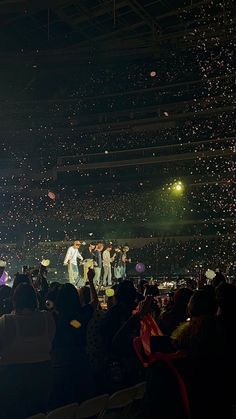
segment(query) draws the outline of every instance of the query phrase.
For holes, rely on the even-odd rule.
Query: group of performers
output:
[[[90,268],[94,269],[95,274],[94,279],[95,285],[112,286],[112,279],[113,275],[117,282],[126,278],[126,264],[132,261],[128,258],[129,246],[114,246],[110,243],[104,245],[102,241],[96,243],[92,242],[81,251],[81,242],[77,239],[73,245],[68,248],[64,262],[64,266],[67,266],[68,270],[68,276],[69,282],[75,285],[82,286],[86,283],[88,279],[87,275]]]

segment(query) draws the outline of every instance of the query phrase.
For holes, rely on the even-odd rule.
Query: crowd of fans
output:
[[[140,238],[138,246],[135,241],[130,240],[130,251],[131,263],[127,264],[128,273],[133,276],[137,275],[136,267],[137,263],[143,263],[145,267],[144,276],[153,276],[157,278],[164,276],[170,277],[177,274],[186,276],[197,275],[201,272],[209,268],[219,268],[226,272],[231,276],[235,276],[235,249],[236,243],[234,235],[225,234],[220,235],[208,236],[191,235],[187,237],[176,238],[172,237],[164,237],[158,240],[153,240],[146,244]],[[47,241],[38,243],[32,242],[23,244],[6,244],[0,246],[0,258],[7,261],[7,270],[12,278],[19,266],[33,266],[41,260],[46,259],[50,259],[50,269],[49,278],[66,278],[66,270],[63,266],[63,262],[65,257],[69,241],[69,237],[65,235],[65,241],[57,241],[59,242]],[[115,239],[111,242],[116,243]]]
[[[21,419],[74,402],[80,402],[103,393],[109,393],[145,380],[147,384],[145,397],[139,406],[137,419],[158,417],[172,419],[232,419],[231,407],[236,404],[233,384],[236,372],[235,357],[236,290],[235,285],[235,205],[234,162],[236,122],[235,113],[235,36],[225,36],[222,43],[215,28],[216,21],[231,32],[233,21],[228,2],[209,2],[198,8],[190,7],[178,14],[181,22],[185,23],[191,14],[191,25],[185,24],[188,48],[178,50],[172,47],[148,62],[98,66],[91,61],[85,69],[68,70],[63,80],[60,72],[55,74],[50,86],[44,82],[44,72],[40,72],[23,92],[26,103],[7,101],[5,111],[22,116],[15,121],[28,139],[34,138],[25,155],[3,137],[0,194],[0,279],[5,269],[10,274],[9,283],[0,286],[0,359],[1,419]],[[152,242],[130,246],[131,261],[127,264],[128,279],[112,286],[115,293],[97,292],[93,284],[94,272],[89,270],[87,284],[79,289],[65,282],[63,263],[69,241],[75,238],[88,241],[102,237],[114,241],[119,238],[149,238]],[[112,151],[131,150],[136,159],[135,149],[169,145],[167,152],[162,151],[163,163],[147,167],[107,168],[92,173],[86,170],[56,176],[56,167],[72,164],[83,164],[105,158],[117,160],[117,156],[109,157]],[[162,297],[160,283],[162,277],[178,277],[177,284],[185,277],[187,286]],[[134,124],[137,118],[150,118],[157,128],[145,129]],[[172,185],[177,180],[182,180],[184,189],[178,196],[173,194]],[[190,162],[177,160],[176,154],[199,154]],[[38,267],[44,258],[51,260],[48,275]],[[127,123],[127,128],[112,132],[112,123]],[[17,89],[14,83],[7,91],[7,99]],[[128,178],[131,184],[123,190],[120,183]],[[172,162],[164,162],[165,155],[176,155]],[[205,276],[207,269],[214,270],[211,280]],[[82,125],[89,125],[92,132],[83,132]],[[9,138],[17,136],[14,123],[14,133],[9,129]],[[102,158],[84,155],[101,152]],[[213,7],[220,16],[212,18]],[[208,146],[196,143],[211,140]],[[71,174],[75,183],[67,182]],[[158,150],[152,153],[153,157],[158,156]],[[178,149],[170,149],[177,143]]]
[[[140,90],[132,89],[132,81],[130,85],[131,90],[117,94],[110,90],[110,94],[106,96],[93,96],[89,98],[78,97],[78,99],[68,100],[68,103],[59,103],[54,106],[50,105],[49,110],[50,114],[60,113],[63,115],[67,110],[69,124],[75,125],[79,114],[81,117],[96,114],[107,114],[116,112],[121,113],[125,110],[135,111],[146,107],[150,107],[154,106],[162,108],[163,106],[170,107],[181,102],[189,102],[190,106],[186,103],[183,104],[184,112],[190,111],[191,107],[198,111],[198,102],[201,103],[204,109],[209,109],[209,105],[216,107],[223,105],[233,105],[235,93],[234,79],[225,75],[220,86],[214,94],[220,96],[213,97],[208,95],[209,89],[208,81],[191,79],[190,83],[186,80],[176,84],[169,83],[168,78],[164,81],[163,86],[159,86],[159,80],[155,83],[151,80],[152,87],[140,87]],[[148,80],[153,78],[147,73],[146,73],[147,86],[149,85]],[[217,78],[211,79],[212,85],[216,84],[218,80]],[[142,65],[139,70],[142,71]]]
[[[161,127],[154,131],[146,131],[139,130],[138,132],[128,131],[124,129],[120,132],[113,133],[108,128],[104,132],[92,133],[85,132],[81,133],[74,129],[68,134],[56,134],[52,131],[44,132],[45,140],[39,144],[46,159],[55,156],[55,150],[57,150],[57,156],[70,155],[76,154],[81,155],[91,153],[103,153],[106,151],[115,151],[163,145],[179,144],[210,139],[214,139],[235,136],[236,129],[235,122],[235,113],[233,110],[227,113],[222,111],[211,117],[201,115],[201,117],[188,119],[183,122],[179,122],[172,127],[168,127],[168,110],[163,123],[167,122],[167,126],[163,128]]]
[[[157,276],[161,274],[164,275],[169,272],[186,275],[203,272],[205,269],[216,267],[228,272],[232,275],[235,275],[235,256],[235,236],[211,237],[203,237],[189,238],[185,240],[170,239],[166,238],[155,242],[151,242],[140,248],[133,249],[132,254],[134,260],[145,262],[146,268],[146,274],[153,275],[155,272]]]
[[[0,204],[1,210],[1,226],[11,226],[24,225],[44,227],[54,226],[60,222],[60,231],[66,231],[68,226],[88,221],[116,223],[139,223],[165,221],[175,221],[176,217],[183,222],[202,220],[207,223],[211,220],[222,218],[227,219],[233,217],[235,206],[234,198],[235,186],[233,180],[229,179],[224,183],[186,185],[185,189],[182,194],[176,196],[173,192],[173,182],[157,188],[145,191],[141,187],[135,191],[113,192],[100,195],[92,190],[87,192],[82,195],[78,188],[69,188],[62,190],[60,195],[54,201],[47,196],[39,197],[12,195],[3,194],[3,199]]]
[[[78,290],[71,284],[54,282],[49,285],[44,272],[39,269],[35,272],[28,270],[15,276],[12,288],[6,285],[0,286],[0,317],[1,385],[5,395],[2,401],[2,419],[24,419],[28,416],[74,402],[79,402],[100,394],[113,392],[141,381],[147,380],[146,396],[139,407],[139,417],[151,418],[158,405],[158,411],[161,417],[185,418],[185,408],[179,391],[177,375],[187,390],[189,408],[194,419],[210,417],[230,419],[232,406],[236,400],[231,383],[235,373],[234,354],[234,334],[236,286],[228,283],[220,271],[216,273],[210,285],[206,285],[206,279],[198,282],[198,290],[180,288],[174,293],[163,299],[156,284],[142,279],[135,287],[132,281],[125,280],[113,287],[114,291],[110,297],[103,296],[103,310],[93,283],[94,273],[91,269],[88,274],[88,283]],[[148,334],[143,334],[143,323],[149,324]],[[149,361],[149,357],[155,360],[147,370],[145,366]],[[168,354],[172,354],[171,359],[175,366],[167,362]],[[144,345],[145,355],[139,344]],[[167,404],[167,396],[172,402]],[[155,328],[157,334],[152,334]]]
[[[234,70],[235,54],[235,47],[234,42],[231,38],[225,39],[222,44],[216,36],[208,46],[206,40],[200,37],[197,43],[190,44],[186,52],[175,50],[161,51],[160,57],[145,63],[139,62],[132,64],[97,66],[91,62],[86,69],[80,68],[80,72],[71,70],[62,87],[61,73],[55,77],[47,91],[44,90],[45,81],[40,79],[40,73],[35,81],[25,93],[25,98],[37,97],[39,91],[43,99],[50,97],[49,104],[37,102],[26,104],[27,126],[25,130],[34,138],[38,136],[42,153],[46,157],[57,151],[57,155],[103,151],[162,144],[169,142],[177,142],[192,141],[198,138],[213,138],[235,132],[235,119],[234,115],[235,95],[235,74]],[[135,109],[155,107],[155,122],[161,116],[166,122],[178,113],[185,113],[190,121],[179,122],[172,128],[162,129],[156,133],[141,132],[137,133],[111,134],[108,129],[100,134],[81,134],[77,130],[84,116],[88,117],[87,124],[88,126],[90,113],[99,113],[102,118],[100,122],[106,122],[109,113],[115,114],[118,110],[127,111],[131,120],[137,116]],[[18,110],[22,112],[22,103],[18,103]],[[112,120],[120,120],[118,116],[112,116]],[[42,137],[45,137],[45,144],[42,148]],[[139,94],[135,92],[139,89],[144,90]],[[196,27],[196,37],[200,35]],[[187,116],[188,112],[196,115]],[[210,111],[211,115],[203,115]],[[183,84],[174,86],[178,82]],[[5,105],[12,106],[12,102]],[[226,112],[221,108],[227,108]]]
[[[33,183],[28,179],[32,170],[26,157],[22,159],[6,145],[3,151],[12,155],[20,168],[24,166],[25,174],[22,178],[13,176],[9,179],[4,178],[1,187],[1,241],[16,241],[21,234],[24,248],[34,252],[34,244],[41,240],[62,240],[67,236],[71,239],[81,234],[86,239],[91,236],[130,237],[184,235],[195,235],[210,234],[218,236],[221,243],[220,235],[231,235],[235,231],[233,216],[235,210],[234,197],[234,162],[232,156],[210,157],[205,155],[206,150],[214,153],[216,149],[222,151],[235,151],[234,138],[236,129],[234,111],[217,113],[209,117],[187,119],[182,122],[176,122],[173,127],[165,127],[155,131],[133,131],[127,130],[117,133],[112,133],[108,130],[93,134],[77,134],[72,130],[69,136],[55,136],[54,130],[46,126],[44,130],[45,143],[40,142],[40,156],[37,160],[43,178]],[[168,144],[179,144],[180,148],[164,152],[175,154],[182,152],[201,153],[193,162],[178,161],[148,167],[146,171],[142,168],[101,169],[94,175],[84,170],[77,174],[77,179],[81,178],[81,182],[88,185],[87,190],[72,186],[52,180],[47,173],[47,168],[55,166],[57,157],[68,154],[78,155],[77,161],[73,157],[63,159],[60,164],[77,163],[86,163],[81,154],[102,152],[109,160],[111,151],[140,148]],[[159,269],[163,272],[192,268],[197,263],[197,252],[191,257],[186,255],[183,264],[177,254],[182,248],[179,243],[171,263],[169,257],[170,253],[169,248]],[[173,181],[185,177],[187,181],[186,188],[182,197],[174,197],[168,189]],[[209,82],[209,77],[222,74],[208,73],[206,80],[211,94],[215,91],[224,98],[221,89],[231,98],[229,89],[224,90],[224,85],[217,80]],[[126,192],[120,190],[119,181],[132,177],[135,181]],[[162,185],[148,190],[143,186],[150,182],[150,178],[162,178]],[[110,179],[111,189],[103,192],[101,186],[105,185],[104,178]],[[208,109],[212,102],[206,102],[205,107],[199,109],[197,100],[191,111]],[[46,191],[52,188],[55,192],[56,200],[50,200]],[[213,141],[207,146],[193,143],[209,139]],[[147,266],[153,266],[147,255],[143,260]],[[23,260],[18,246],[15,259]],[[34,188],[39,188],[38,197],[32,197]],[[152,77],[148,74],[148,83],[154,83]],[[201,260],[208,261],[207,255],[203,254]],[[201,249],[201,239],[195,241]],[[205,184],[206,179],[216,184]],[[191,144],[191,151],[184,143]],[[167,122],[169,114],[167,110],[165,117]],[[221,140],[227,137],[231,138],[226,142]],[[194,240],[190,245],[195,248]],[[139,88],[149,87],[145,84]],[[153,156],[159,155],[154,151]],[[214,255],[210,254],[215,262]]]
[[[161,50],[158,58],[148,59],[145,63],[139,61],[127,64],[126,63],[113,65],[98,66],[92,60],[84,70],[81,66],[79,73],[72,67],[61,79],[63,74],[55,72],[54,77],[49,87],[45,90],[43,75],[39,73],[35,81],[25,93],[29,99],[33,95],[39,98],[51,97],[64,98],[65,96],[75,99],[81,99],[90,97],[114,94],[132,90],[144,89],[182,82],[188,81],[197,80],[203,77],[208,79],[221,76],[224,69],[226,75],[230,75],[234,73],[234,41],[230,38],[222,45],[219,41],[216,35],[215,42],[206,46],[202,39],[196,44],[186,46],[186,49],[181,51],[170,47],[167,52],[165,48]]]

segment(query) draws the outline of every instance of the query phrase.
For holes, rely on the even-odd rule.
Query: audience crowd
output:
[[[235,189],[234,181],[229,178],[223,183],[201,184],[201,178],[199,184],[184,185],[185,190],[178,196],[172,191],[174,182],[147,191],[140,185],[136,187],[136,191],[116,191],[116,187],[110,192],[99,193],[96,187],[82,194],[78,187],[66,188],[62,187],[59,196],[52,200],[49,196],[33,197],[28,195],[8,194],[2,194],[3,198],[0,204],[0,217],[2,227],[23,225],[23,229],[41,229],[50,227],[50,238],[53,239],[53,230],[55,226],[63,232],[78,226],[82,223],[97,222],[114,224],[118,223],[126,224],[149,223],[157,223],[161,221],[174,222],[176,218],[184,224],[200,221],[207,224],[213,220],[223,221],[233,217],[235,209],[234,195]],[[227,171],[230,175],[230,161]]]
[[[68,155],[72,157],[75,154],[80,155],[91,153],[99,153],[140,148],[176,144],[180,144],[204,140],[228,137],[234,137],[236,132],[235,117],[235,113],[233,110],[228,112],[221,111],[210,117],[203,114],[197,118],[196,117],[185,119],[184,122],[180,121],[174,124],[168,121],[168,109],[165,121],[163,121],[164,126],[157,127],[155,131],[151,130],[139,130],[136,132],[132,130],[123,129],[119,132],[112,132],[109,128],[101,132],[90,133],[73,130],[67,135],[46,131],[44,134],[46,139],[40,144],[45,160],[50,159],[55,161],[55,149],[57,150],[56,155],[59,156]]]
[[[190,238],[186,240],[168,239],[168,238],[155,242],[151,242],[140,248],[133,249],[131,253],[134,260],[144,262],[146,267],[146,273],[153,274],[153,273],[165,275],[170,272],[184,275],[200,273],[209,268],[215,267],[226,270],[231,275],[235,276],[235,245],[236,247],[235,237],[210,237],[202,237]]]
[[[235,285],[227,283],[222,271],[218,271],[212,281],[199,281],[197,290],[179,287],[170,297],[161,298],[157,283],[141,279],[136,288],[131,280],[126,279],[115,285],[113,296],[105,297],[106,305],[101,308],[100,299],[93,284],[94,270],[89,270],[87,284],[78,290],[70,283],[59,284],[59,282],[48,283],[44,271],[26,271],[15,276],[12,288],[7,285],[0,286],[0,322],[1,382],[3,398],[1,418],[6,419],[24,419],[31,415],[74,402],[80,402],[100,394],[113,392],[144,380],[147,384],[145,397],[139,406],[138,417],[152,418],[155,411],[163,418],[187,418],[182,396],[184,387],[187,391],[188,403],[192,418],[231,418],[231,410],[236,398],[231,384],[235,373],[235,306],[236,290]],[[152,326],[145,338],[143,332],[144,323]],[[153,327],[158,333],[152,335]],[[151,359],[149,368],[144,367],[149,363]]]
[[[48,72],[35,70],[38,76],[24,82],[27,87],[22,91],[22,80],[28,77],[28,70],[3,90],[0,209],[0,359],[1,419],[21,419],[71,403],[80,402],[103,393],[110,393],[146,380],[145,394],[135,418],[186,419],[231,419],[236,400],[234,387],[236,338],[235,231],[235,185],[234,162],[236,122],[235,112],[235,42],[231,2],[210,1],[196,7],[188,6],[177,11],[180,24],[185,28],[181,41],[183,48],[159,46],[159,57],[127,64],[97,65],[91,60],[86,67],[69,67],[67,72],[56,71],[49,84],[44,82]],[[148,244],[129,246],[131,259],[127,264],[127,279],[116,282],[108,293],[94,286],[94,271],[89,269],[87,283],[79,289],[65,281],[63,263],[69,241],[74,239],[129,238],[151,238]],[[92,173],[86,170],[58,175],[57,169],[64,165],[117,160],[121,154],[111,152],[130,150],[127,158],[141,158],[136,149],[169,145],[166,150],[145,151],[142,157],[163,156],[163,162],[154,166],[102,169]],[[176,277],[177,290],[162,294],[161,280]],[[185,188],[179,196],[173,195],[172,185],[181,179]],[[42,259],[50,259],[49,270],[39,267]],[[9,130],[9,115],[20,115]],[[190,153],[189,160],[179,159],[177,154]],[[12,148],[10,139],[25,146]],[[20,90],[23,100],[17,101],[14,94]],[[123,190],[121,184],[128,179],[131,185]],[[164,162],[165,156],[172,156],[172,161]],[[145,129],[143,125],[148,118],[150,125]],[[188,279],[185,286],[180,286],[184,278]],[[113,125],[118,123],[120,128],[115,131]]]
[[[231,276],[235,276],[235,251],[236,241],[234,235],[219,235],[217,236],[193,236],[178,238],[166,238],[151,241],[147,244],[140,245],[130,242],[130,251],[131,263],[127,263],[127,269],[130,275],[137,276],[136,267],[137,263],[143,263],[145,267],[144,275],[157,277],[158,275],[170,277],[177,274],[187,276],[195,275],[209,268],[216,267],[222,269]],[[17,270],[19,266],[33,266],[43,259],[50,259],[50,269],[49,278],[56,278],[65,277],[65,270],[63,267],[63,263],[67,250],[69,237],[67,235],[64,242],[58,242],[48,241],[37,244],[33,242],[23,245],[10,244],[0,245],[0,258],[7,261],[7,270],[12,277]],[[116,243],[116,239],[111,242]]]

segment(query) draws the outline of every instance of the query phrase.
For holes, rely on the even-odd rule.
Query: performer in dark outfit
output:
[[[96,247],[94,253],[94,269],[95,273],[94,282],[97,286],[100,283],[102,266],[102,253],[104,246],[102,242],[98,242],[96,245]]]
[[[49,286],[48,285],[47,276],[48,272],[47,268],[50,264],[50,260],[48,259],[43,259],[38,267],[33,268],[31,272],[30,271],[33,282],[33,285],[38,294],[39,298],[39,303],[41,310],[42,308],[43,310],[44,306],[45,297],[48,291]]]
[[[123,275],[124,271],[123,266],[123,262],[122,257],[123,259],[123,254],[120,246],[116,246],[114,250],[115,250],[115,255],[116,255],[115,259],[114,268],[114,276],[117,282],[121,281],[123,279]]]
[[[123,276],[122,276],[124,280],[126,277],[126,269],[127,263],[130,263],[131,261],[132,260],[128,257],[129,247],[130,246],[125,245],[122,250],[123,254],[122,252],[122,258],[123,274],[122,272]]]
[[[89,268],[93,268],[94,266],[94,262],[95,254],[94,256],[95,245],[96,247],[95,243],[91,242],[88,247],[87,247],[83,250],[82,254],[84,261],[84,280],[85,284],[88,280],[88,278],[87,276]]]

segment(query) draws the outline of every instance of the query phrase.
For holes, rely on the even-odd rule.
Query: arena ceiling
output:
[[[121,56],[139,55],[157,52],[160,45],[167,42],[176,42],[183,39],[184,35],[189,28],[189,24],[183,18],[183,14],[188,14],[211,2],[207,0],[202,1],[192,0],[27,0],[0,0],[0,41],[2,58],[11,59],[12,54],[37,54],[48,61],[52,60],[56,61],[66,55],[76,56],[80,59],[87,58],[91,53],[112,56],[116,55]]]

